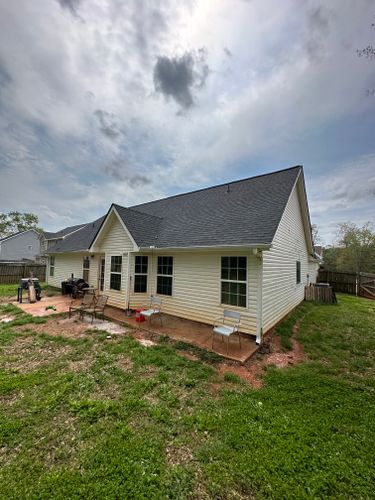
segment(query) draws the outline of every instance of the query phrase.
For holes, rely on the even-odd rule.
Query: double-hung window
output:
[[[83,278],[87,284],[88,282],[89,284],[89,280],[90,262],[90,258],[89,256],[85,256],[83,259]]]
[[[135,260],[134,283],[134,293],[147,293],[147,289],[148,267],[148,256],[135,256]]]
[[[247,307],[247,257],[221,257],[221,303],[234,306],[243,307]]]
[[[300,284],[301,282],[301,263],[300,261],[296,261],[296,284]]]
[[[121,285],[122,263],[122,256],[111,256],[110,282],[110,289],[120,291],[121,289]]]
[[[49,273],[50,277],[54,277],[55,265],[55,256],[50,256],[49,259],[49,268],[50,272]]]
[[[165,256],[158,257],[157,274],[157,294],[168,295],[172,295],[173,271],[173,257]]]

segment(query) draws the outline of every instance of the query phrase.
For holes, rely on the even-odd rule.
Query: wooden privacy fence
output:
[[[331,286],[321,286],[312,285],[308,286],[305,286],[305,293],[304,297],[306,301],[314,301],[328,303],[332,304],[337,302],[335,292]]]
[[[33,277],[37,278],[41,281],[45,281],[46,271],[46,264],[26,263],[0,263],[0,284],[17,284],[21,278],[27,278],[33,275]]]
[[[365,297],[375,299],[375,274],[365,273],[348,273],[338,272],[321,269],[318,272],[317,282],[329,283],[336,292],[341,292]]]

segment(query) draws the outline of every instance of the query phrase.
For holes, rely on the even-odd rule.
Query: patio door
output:
[[[103,255],[99,260],[99,291],[102,292],[103,292],[104,288],[105,272],[105,258]]]

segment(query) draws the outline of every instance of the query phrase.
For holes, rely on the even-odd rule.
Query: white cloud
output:
[[[334,239],[338,223],[351,221],[361,225],[367,221],[375,221],[375,154],[362,156],[357,160],[339,166],[312,179],[308,183],[308,190],[311,214],[313,221],[319,226],[320,234],[328,244]]]
[[[291,163],[307,163],[306,152],[298,146],[299,140],[332,123],[363,115],[375,103],[365,96],[373,77],[373,66],[356,55],[356,49],[368,45],[371,34],[372,3],[361,0],[356,6],[349,0],[333,0],[329,3],[285,1],[282,6],[275,0],[256,2],[227,1],[175,2],[165,0],[159,3],[132,1],[33,2],[19,0],[19,2],[2,2],[0,9],[0,68],[7,77],[0,79],[0,152],[0,210],[36,210],[35,205],[20,189],[20,180],[39,200],[42,223],[51,228],[100,216],[113,201],[127,205],[236,177],[251,175],[259,162],[275,169],[289,165],[280,163],[286,146],[294,151]],[[205,86],[198,90],[197,105],[183,115],[177,115],[178,107],[173,101],[167,102],[154,91],[153,72],[158,56],[175,58],[201,47],[206,49],[210,73]],[[313,200],[314,213],[328,226],[329,215],[317,209],[331,203],[328,191],[317,192]],[[335,165],[335,177],[341,170],[347,176],[348,166]],[[309,170],[309,181],[314,182],[313,164]],[[232,57],[225,56],[224,48],[230,49]],[[337,212],[342,200],[335,198]],[[140,187],[139,179],[150,181]]]

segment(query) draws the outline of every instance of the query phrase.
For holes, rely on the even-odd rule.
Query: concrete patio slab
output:
[[[259,346],[256,344],[254,338],[245,334],[241,334],[241,348],[237,335],[229,337],[228,354],[227,351],[226,339],[222,339],[220,335],[215,335],[214,342],[212,348],[212,326],[205,324],[172,316],[165,314],[162,315],[162,325],[158,318],[154,318],[151,322],[148,320],[142,323],[135,322],[135,316],[128,317],[124,310],[109,306],[105,308],[105,317],[121,324],[127,324],[134,328],[159,335],[165,335],[176,341],[182,341],[216,353],[228,359],[244,363],[257,351]],[[37,316],[49,316],[58,313],[68,313],[72,300],[70,296],[62,295],[60,296],[44,297],[38,302],[31,304],[27,302],[19,303],[13,302],[25,312]],[[76,299],[75,304],[78,305],[81,301]],[[52,305],[55,309],[47,309]]]
[[[145,322],[139,323],[135,320],[135,316],[127,317],[124,310],[108,306],[105,312],[106,317],[110,318],[116,321],[124,322],[135,328],[143,330],[161,335],[165,335],[177,341],[182,341],[216,353],[226,358],[244,363],[257,351],[259,347],[255,342],[255,338],[245,334],[241,334],[241,348],[237,335],[229,337],[228,354],[227,351],[226,339],[222,339],[220,335],[215,335],[212,349],[212,339],[213,327],[209,325],[165,314],[162,315],[162,325],[158,318],[154,318],[151,323],[148,319]]]

